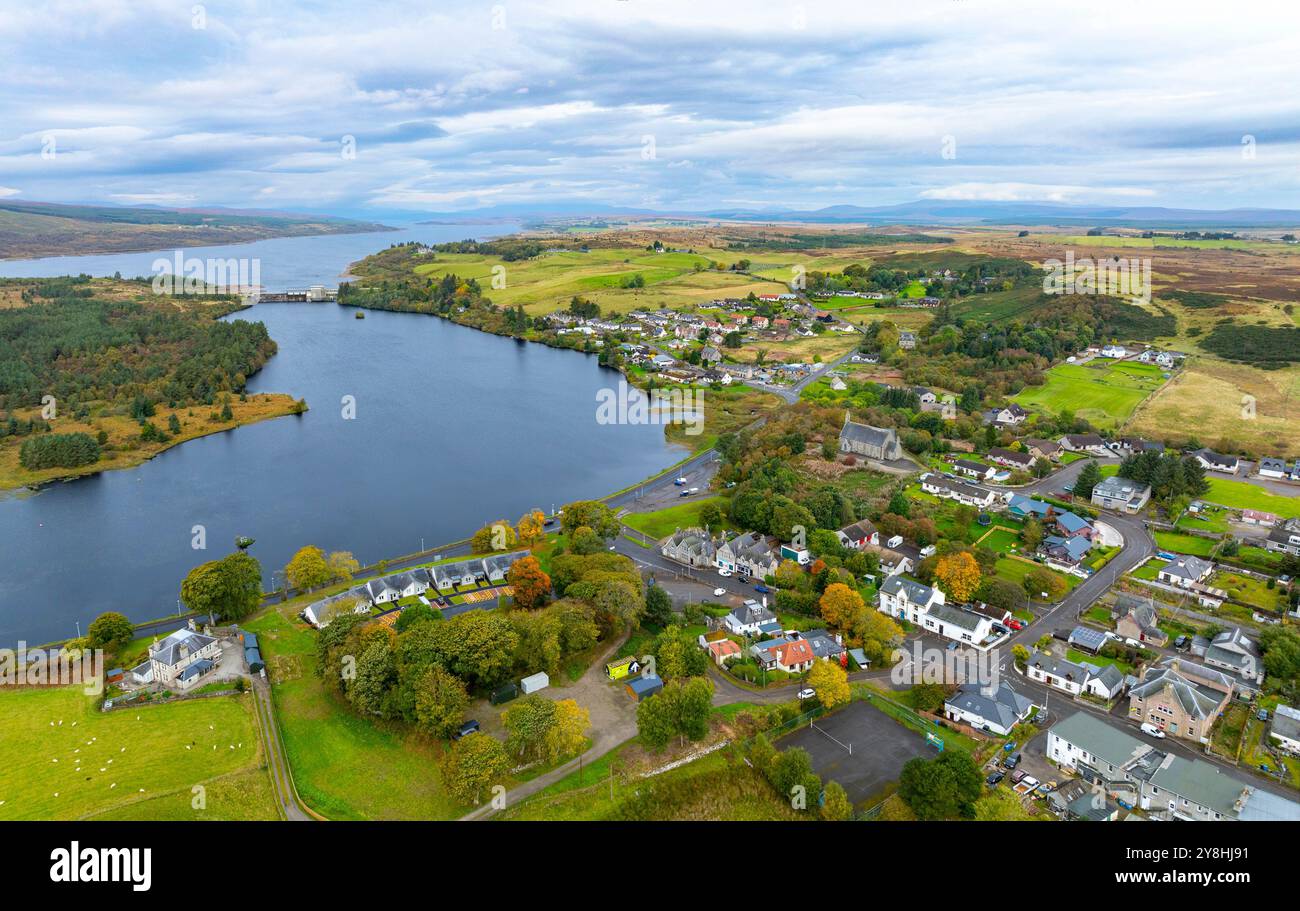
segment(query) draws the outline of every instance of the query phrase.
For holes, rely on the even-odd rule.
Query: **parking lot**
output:
[[[928,745],[922,736],[904,727],[866,702],[858,701],[815,722],[816,727],[806,727],[780,740],[777,745],[781,750],[795,745],[809,751],[815,772],[825,781],[835,780],[844,788],[850,800],[856,804],[871,799],[878,799],[886,784],[897,780],[904,764],[915,757],[932,758],[937,755],[936,749]],[[851,744],[852,755],[847,748]]]

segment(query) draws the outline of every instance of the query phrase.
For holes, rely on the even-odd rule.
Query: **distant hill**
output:
[[[0,200],[0,259],[124,252],[192,246],[237,243],[277,237],[393,230],[381,224],[325,216],[212,208],[204,209],[183,209],[74,205]]]

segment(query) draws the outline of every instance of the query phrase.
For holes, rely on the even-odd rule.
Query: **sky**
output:
[[[890,205],[919,199],[1025,201],[1203,208],[1300,207],[1300,3],[1284,2],[965,0],[861,0],[856,3],[597,0],[471,2],[70,0],[2,1],[0,24],[0,198],[40,201],[257,208],[372,216],[457,212],[486,208],[630,208],[681,212],[810,209],[831,205]]]

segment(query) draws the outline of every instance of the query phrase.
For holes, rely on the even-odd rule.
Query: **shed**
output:
[[[1080,626],[1074,628],[1070,633],[1067,640],[1067,644],[1096,655],[1106,645],[1108,638],[1104,632]]]
[[[120,682],[124,679],[125,673],[123,669],[119,668],[114,668],[106,671],[106,682],[111,684]]]
[[[636,674],[640,669],[640,664],[634,656],[627,656],[608,663],[606,669],[608,679],[613,680],[617,680],[625,678],[632,674]]]
[[[662,691],[664,682],[656,675],[650,675],[646,674],[629,680],[625,685],[627,692],[639,702]]]
[[[244,651],[247,664],[250,671],[255,673],[264,667],[265,663],[256,645],[246,647]]]
[[[536,692],[549,686],[549,676],[544,672],[540,672],[520,680],[520,689],[526,695]]]
[[[863,649],[859,648],[849,649],[848,654],[859,667],[864,669],[868,667],[870,663]]]

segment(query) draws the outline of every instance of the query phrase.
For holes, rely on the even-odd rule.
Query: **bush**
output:
[[[68,434],[46,434],[26,440],[20,448],[20,465],[30,470],[59,467],[68,468],[92,464],[100,459],[101,452],[99,444],[88,434],[79,432]]]

